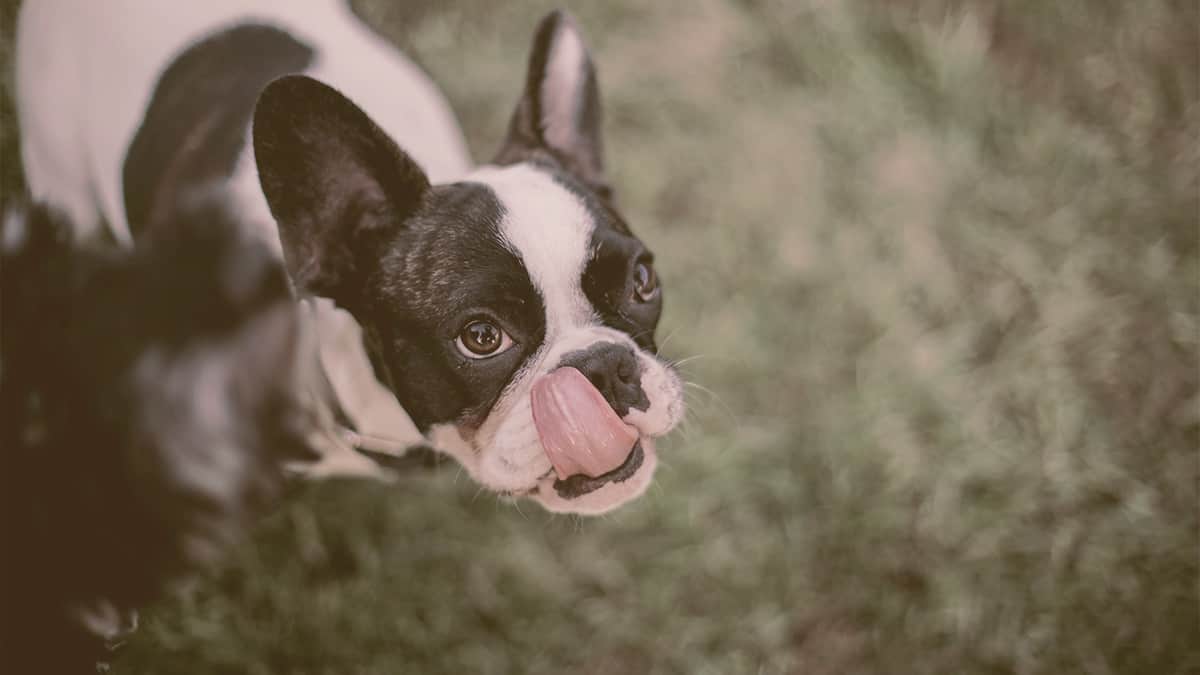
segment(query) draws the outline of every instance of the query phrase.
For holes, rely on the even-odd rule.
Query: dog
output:
[[[643,494],[656,467],[655,441],[676,427],[684,413],[681,379],[659,355],[654,337],[664,301],[652,254],[621,215],[605,170],[599,92],[594,64],[575,20],[561,10],[544,17],[535,30],[525,81],[506,135],[492,161],[473,167],[454,115],[438,90],[415,66],[368,28],[342,2],[277,0],[172,4],[130,0],[103,3],[29,0],[19,15],[17,49],[18,110],[27,180],[34,197],[64,211],[86,235],[130,243],[186,190],[205,185],[234,205],[247,230],[282,257],[294,291],[315,316],[324,374],[355,445],[427,442],[457,460],[477,483],[499,494],[529,497],[553,512],[604,513]]]
[[[290,294],[283,268],[272,251],[245,239],[223,208],[202,199],[168,215],[169,227],[157,227],[129,251],[75,243],[72,226],[61,215],[37,206],[8,212],[0,239],[0,402],[0,481],[3,485],[4,625],[0,638],[5,666],[13,672],[90,672],[107,657],[106,642],[132,629],[135,609],[217,559],[280,494],[288,462],[311,460],[318,451],[321,409],[299,396],[306,369],[316,368],[316,346]]]

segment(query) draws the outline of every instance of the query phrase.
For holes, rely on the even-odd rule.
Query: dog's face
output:
[[[299,291],[333,298],[361,323],[377,374],[435,445],[454,455],[479,483],[500,493],[531,496],[553,511],[604,512],[643,493],[656,465],[653,439],[670,431],[683,416],[682,385],[673,370],[656,356],[654,332],[663,305],[652,255],[615,210],[603,172],[598,96],[593,67],[573,21],[557,12],[544,19],[535,37],[527,84],[497,160],[452,184],[431,186],[422,170],[352,103],[330,88],[304,76],[279,79],[264,91],[255,113],[254,144],[263,189],[278,224],[288,269]],[[575,368],[584,378],[559,377],[565,367]]]

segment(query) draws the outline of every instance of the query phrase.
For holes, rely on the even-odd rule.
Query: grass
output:
[[[606,518],[556,517],[482,493],[451,465],[387,485],[346,481],[302,487],[222,569],[151,610],[114,665],[113,673],[1182,673],[1200,670],[1197,505],[1200,392],[1200,136],[1198,11],[1187,2],[919,0],[861,2],[761,0],[639,3],[623,0],[572,6],[590,37],[605,94],[610,162],[624,213],[658,255],[668,297],[660,339],[694,383],[689,424],[665,445],[659,479],[648,497]],[[364,0],[362,13],[419,59],[451,96],[479,159],[494,150],[519,87],[529,35],[546,2],[411,4]],[[8,97],[3,101],[4,198],[17,190]]]

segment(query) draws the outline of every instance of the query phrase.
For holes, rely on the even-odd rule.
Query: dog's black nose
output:
[[[576,368],[598,389],[616,413],[623,417],[633,408],[645,411],[650,403],[641,386],[640,366],[636,354],[629,347],[615,343],[601,342],[584,349],[566,354],[558,366]]]

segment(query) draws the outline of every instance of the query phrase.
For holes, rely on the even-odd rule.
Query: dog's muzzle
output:
[[[584,474],[576,474],[564,479],[559,479],[554,482],[553,486],[557,494],[564,499],[573,499],[592,492],[609,483],[621,483],[632,477],[642,465],[645,457],[642,445],[643,441],[639,440],[634,446],[624,463],[609,472],[596,477],[591,477]]]

